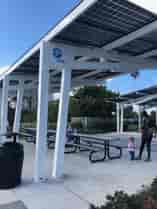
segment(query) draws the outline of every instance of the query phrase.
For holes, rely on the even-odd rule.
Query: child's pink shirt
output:
[[[135,144],[132,142],[128,142],[128,151],[135,151]]]

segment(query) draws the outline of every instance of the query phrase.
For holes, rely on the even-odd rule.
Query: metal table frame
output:
[[[101,137],[97,136],[95,136],[91,135],[91,136],[83,134],[74,134],[73,136],[77,137],[76,138],[76,143],[79,145],[88,144],[89,148],[93,148],[91,147],[98,149],[96,152],[96,150],[90,151],[89,156],[89,160],[92,162],[101,162],[108,158],[110,160],[117,159],[121,158],[122,154],[122,149],[121,147],[116,145],[113,145],[109,142],[120,140],[119,138],[114,138],[110,136]],[[93,159],[93,156],[96,154],[94,153],[101,152],[99,151],[103,152],[103,156],[102,157],[97,159]],[[118,149],[119,153],[118,155],[111,156],[111,148],[113,148]],[[87,147],[87,150],[81,150],[81,145],[80,147],[78,146],[79,151],[89,151]]]

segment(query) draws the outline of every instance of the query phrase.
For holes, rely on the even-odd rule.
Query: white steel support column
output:
[[[19,85],[19,87],[17,91],[17,94],[16,107],[14,120],[13,131],[18,133],[20,129],[21,116],[22,112],[23,100],[24,91],[23,82],[22,80]]]
[[[71,87],[71,70],[69,69],[63,69],[62,74],[61,87],[60,98],[59,109],[57,125],[56,141],[53,165],[52,177],[53,176],[54,178],[58,178],[62,177],[64,168],[64,152],[66,137],[66,132],[68,116],[69,99],[69,95]]]
[[[1,108],[1,132],[2,134],[7,132],[8,118],[8,90],[9,80],[7,76],[3,79],[2,95]],[[2,141],[3,143],[6,139],[6,137],[2,137]]]
[[[120,104],[118,103],[116,103],[116,121],[117,133],[121,132],[120,131]]]
[[[2,98],[2,89],[0,89],[0,110],[1,110]]]
[[[155,114],[155,124],[157,128],[157,109],[156,107]]]
[[[49,78],[49,48],[48,43],[43,42],[41,45],[40,51],[40,55],[39,74],[39,78],[38,97],[38,101],[37,120],[37,126],[36,145],[35,162],[34,181],[37,182],[44,181],[45,179],[45,168],[47,153],[47,133],[48,113],[48,98]]]
[[[121,105],[121,121],[120,128],[120,132],[123,133],[124,123],[124,105]]]

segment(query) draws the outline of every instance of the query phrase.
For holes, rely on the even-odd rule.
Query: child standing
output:
[[[130,160],[135,160],[135,139],[132,137],[130,137],[128,141],[128,151],[130,155]]]

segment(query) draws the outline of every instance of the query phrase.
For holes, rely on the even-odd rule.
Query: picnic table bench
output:
[[[116,141],[120,140],[119,138],[111,136],[106,136],[92,135],[73,133],[71,133],[67,135],[67,141],[65,147],[65,154],[71,153],[82,152],[89,152],[89,158],[90,162],[101,162],[108,158],[109,159],[111,160],[121,158],[122,154],[122,147],[115,145],[114,145],[110,143]],[[36,137],[36,129],[32,128],[28,128],[26,129],[21,129],[23,136],[24,137],[25,137],[27,142],[30,142],[35,143]],[[55,147],[55,141],[56,131],[54,130],[48,130],[47,135],[48,138],[47,143],[49,149],[54,149]],[[119,153],[116,155],[111,155],[111,149],[117,149]]]
[[[34,128],[21,128],[20,132],[25,140],[30,143],[34,143],[35,145],[36,141],[36,129]],[[53,137],[54,139],[56,132],[57,131],[49,129],[47,133],[48,140],[48,144],[54,141]]]
[[[30,143],[34,143],[35,145],[36,141],[36,129],[34,128],[21,128],[21,132],[20,132],[22,136],[26,141],[26,142]],[[54,149],[55,145],[55,141],[56,131],[52,129],[49,129],[47,133],[47,145],[49,149]],[[66,144],[66,149],[65,154],[71,153],[75,153],[76,152],[76,148],[70,144]]]

